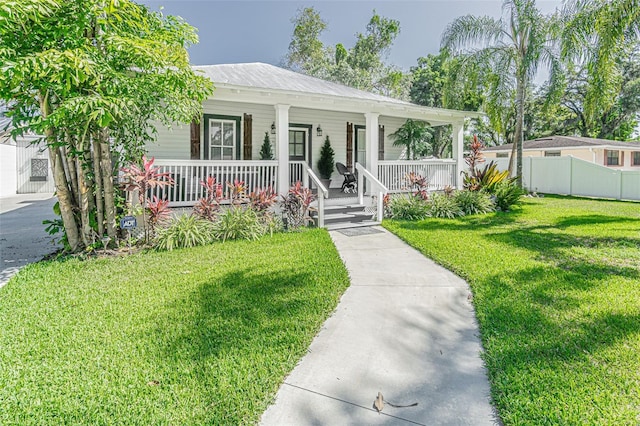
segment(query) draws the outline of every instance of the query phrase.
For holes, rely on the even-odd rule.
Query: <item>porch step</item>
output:
[[[334,206],[326,206],[324,210],[324,226],[328,229],[340,229],[361,226],[372,226],[380,223],[372,220],[373,214],[365,212],[365,205],[336,205]],[[314,213],[313,217],[317,224],[317,213]]]

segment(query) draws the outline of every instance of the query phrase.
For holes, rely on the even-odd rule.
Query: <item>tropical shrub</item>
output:
[[[404,194],[389,198],[387,205],[387,213],[390,218],[404,220],[422,220],[429,216],[429,204],[419,196],[408,194]]]
[[[463,188],[472,191],[476,191],[485,190],[491,192],[496,184],[508,179],[509,171],[504,171],[500,172],[497,168],[497,164],[493,161],[481,168],[480,169],[479,164],[486,162],[481,150],[485,147],[475,134],[473,140],[470,146],[470,151],[465,160],[469,170],[463,172]],[[514,177],[513,181],[517,180]]]
[[[442,218],[453,218],[465,215],[456,201],[455,197],[444,195],[446,194],[432,194],[429,204],[429,215],[433,217]]]
[[[281,207],[286,221],[286,227],[289,229],[297,229],[310,223],[312,220],[308,213],[314,210],[310,205],[314,201],[315,197],[311,190],[302,186],[301,182],[298,181],[293,187],[291,187],[286,195],[282,197]]]
[[[517,204],[524,193],[522,189],[517,186],[516,181],[510,180],[501,182],[495,185],[493,195],[494,201],[496,208],[502,211],[509,211],[512,206]]]
[[[199,218],[211,221],[215,219],[217,213],[220,207],[220,202],[222,201],[223,197],[222,185],[216,182],[216,178],[209,176],[200,182],[200,184],[204,189],[204,197],[200,198],[196,204],[194,205],[193,212]]]
[[[148,197],[151,190],[157,187],[161,188],[174,185],[174,182],[169,173],[160,171],[160,168],[153,165],[155,158],[148,159],[143,154],[141,167],[132,163],[128,167],[124,167],[120,170],[124,173],[123,177],[126,182],[125,190],[131,193],[137,191],[140,204],[142,208],[145,241],[149,243],[151,224],[148,224],[146,214],[148,206]]]
[[[481,214],[485,214],[494,211],[495,207],[489,194],[483,191],[470,191],[465,190],[461,191],[457,191],[452,195],[455,201],[464,215]]]
[[[257,212],[250,208],[244,208],[237,206],[232,206],[223,211],[213,223],[213,234],[216,239],[223,241],[235,239],[241,239],[254,240],[265,234],[266,230],[264,225],[260,217]]]
[[[193,247],[208,244],[214,241],[214,235],[212,223],[206,220],[201,219],[194,215],[181,215],[173,220],[166,228],[158,228],[156,233],[155,244],[156,248],[162,250],[172,250],[178,248]]]
[[[250,193],[249,196],[249,202],[250,208],[259,213],[265,212],[273,206],[277,201],[277,195],[271,187],[263,189],[259,189]]]
[[[405,177],[405,180],[407,184],[407,188],[412,191],[413,195],[427,201],[428,197],[429,198],[427,190],[428,186],[428,182],[426,178],[419,174],[413,172],[409,172]]]
[[[169,207],[169,200],[160,199],[154,195],[152,200],[147,203],[147,207],[149,215],[149,223],[153,232],[156,228],[166,223],[170,219],[171,215],[171,210]]]

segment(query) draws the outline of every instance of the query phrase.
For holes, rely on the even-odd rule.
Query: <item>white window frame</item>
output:
[[[234,120],[219,118],[209,118],[207,123],[208,127],[208,134],[209,138],[208,143],[208,157],[210,160],[214,160],[213,152],[218,149],[220,153],[220,158],[216,161],[231,161],[236,159],[236,137],[237,139],[236,121]],[[212,123],[219,123],[223,134],[221,135],[220,144],[213,145]],[[230,125],[233,131],[232,134],[231,145],[224,145],[224,131],[225,125]],[[231,158],[226,160],[224,157],[224,149],[229,149],[230,147],[232,151]]]

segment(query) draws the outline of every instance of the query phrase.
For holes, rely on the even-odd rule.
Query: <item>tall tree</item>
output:
[[[396,68],[385,63],[389,50],[400,31],[399,21],[380,16],[374,11],[364,33],[356,33],[356,43],[348,50],[341,42],[335,46],[327,46],[320,40],[322,33],[327,29],[327,24],[312,6],[299,11],[293,19],[294,29],[288,51],[284,63],[289,68],[310,75],[365,90],[401,98],[406,97],[409,81],[406,75]]]
[[[518,177],[518,184],[522,186],[522,153],[523,131],[527,87],[533,79],[541,64],[548,64],[551,69],[551,76],[554,83],[552,87],[557,88],[560,64],[553,50],[551,41],[555,32],[552,18],[544,17],[536,7],[534,0],[505,0],[503,4],[503,15],[501,19],[495,19],[487,16],[481,17],[469,15],[458,18],[448,25],[442,37],[442,46],[463,57],[464,61],[478,64],[486,69],[490,86],[489,92],[492,99],[508,100],[510,91],[515,90],[514,106],[516,111],[514,142],[517,157],[515,173]]]
[[[623,79],[623,70],[620,66],[619,58],[625,55],[625,50],[640,39],[640,2],[636,0],[569,0],[565,5],[563,16],[565,23],[562,35],[562,56],[567,60],[584,65],[586,81],[584,103],[584,114],[587,122],[597,122],[601,114],[615,104]]]
[[[112,163],[112,157],[136,158],[153,134],[150,120],[168,123],[179,121],[187,122],[201,114],[201,101],[213,91],[209,80],[194,73],[189,65],[186,47],[197,41],[194,29],[179,18],[152,13],[145,7],[127,0],[4,0],[0,12],[0,98],[8,102],[15,135],[28,131],[42,135],[49,152],[60,210],[70,250],[80,250],[93,244],[104,236],[116,240],[116,207],[117,189],[114,184],[114,176],[117,166]]]

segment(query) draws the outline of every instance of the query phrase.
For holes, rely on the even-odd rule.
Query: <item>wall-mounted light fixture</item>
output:
[[[317,136],[321,137],[323,133],[322,129],[320,125],[321,124],[319,124],[316,130],[317,134]]]
[[[275,122],[273,122],[271,126],[271,134],[275,134],[276,133],[276,129]]]

